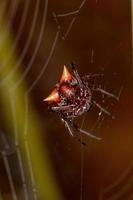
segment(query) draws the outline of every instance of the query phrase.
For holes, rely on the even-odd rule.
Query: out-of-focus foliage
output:
[[[15,137],[16,148],[20,148],[22,155],[25,168],[24,170],[27,175],[29,185],[33,184],[31,180],[35,175],[35,181],[32,189],[37,189],[37,195],[40,200],[49,199],[53,200],[57,200],[62,199],[54,174],[51,167],[50,161],[47,150],[44,145],[42,148],[42,143],[41,139],[40,134],[46,134],[42,130],[38,115],[34,107],[30,98],[27,94],[27,87],[24,80],[22,81],[20,86],[14,89],[15,86],[21,77],[20,70],[20,64],[16,72],[14,69],[18,61],[16,49],[14,55],[10,56],[14,40],[13,39],[12,32],[9,27],[6,23],[6,16],[2,14],[3,8],[1,3],[0,5],[0,67],[1,65],[0,72],[0,79],[1,83],[0,90],[0,99],[1,115],[3,118],[4,123],[9,135],[9,132],[13,139]],[[30,170],[33,170],[33,176],[30,177]],[[31,164],[32,168],[33,169],[29,169]],[[28,105],[28,113],[26,109]],[[29,159],[29,155],[30,153],[30,162]],[[8,199],[11,199],[10,195]],[[8,61],[7,60],[10,57]]]

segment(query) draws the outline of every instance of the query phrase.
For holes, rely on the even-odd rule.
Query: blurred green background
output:
[[[12,1],[6,0],[0,0],[0,7],[0,105],[1,109],[0,116],[0,198],[10,200],[10,199],[43,200],[106,200],[133,200],[133,128],[132,124],[133,114],[132,89],[132,75],[131,50],[132,46],[131,29],[131,1],[120,0],[116,1],[94,0],[83,1],[77,0],[68,1],[54,0],[16,0]],[[83,146],[71,137],[56,114],[48,112],[43,100],[51,91],[60,77],[64,63],[69,67],[71,61],[76,61],[80,75],[99,73],[103,73],[105,78],[95,80],[96,84],[101,86],[111,92],[117,95],[122,85],[123,88],[119,103],[107,98],[103,103],[101,94],[94,97],[100,103],[107,107],[115,117],[114,121],[106,115],[101,123],[95,124],[98,118],[98,109],[94,107],[90,112],[80,118],[77,122],[80,126],[82,120],[85,119],[83,127],[86,130],[91,130],[97,135],[102,137],[102,141],[95,141],[85,136],[81,137],[87,146]],[[55,19],[53,12],[57,15]],[[68,12],[74,12],[72,15]]]

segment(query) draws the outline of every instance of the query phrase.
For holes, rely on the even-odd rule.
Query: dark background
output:
[[[42,75],[37,83],[33,88],[31,94],[34,104],[40,116],[41,123],[46,129],[45,133],[47,141],[47,146],[58,183],[65,199],[70,200],[78,199],[87,200],[99,200],[103,199],[112,200],[117,200],[133,199],[133,157],[133,134],[132,121],[133,117],[132,90],[131,47],[131,2],[128,0],[98,0],[97,2],[93,0],[87,0],[77,15],[73,15],[57,18],[60,25],[60,30],[54,51]],[[122,86],[123,88],[119,102],[107,98],[104,104],[110,111],[115,116],[114,120],[105,115],[101,127],[96,126],[93,131],[97,135],[102,137],[102,141],[95,141],[85,136],[81,139],[86,142],[86,146],[82,146],[79,142],[70,137],[67,131],[56,114],[47,112],[47,107],[42,100],[49,94],[60,77],[65,63],[69,68],[71,61],[75,61],[78,67],[79,74],[82,75],[98,73],[103,73],[104,77],[99,80],[95,80],[98,86],[100,84],[111,92],[117,94]],[[57,25],[53,17],[52,12],[59,14],[77,10],[81,4],[80,0],[63,1],[59,0],[49,0],[48,7],[45,30],[41,38],[41,42],[30,69],[25,79],[29,88],[41,71],[48,57],[56,35],[58,31]],[[45,6],[45,1],[41,0],[37,17],[37,21],[31,39],[30,44],[22,61],[24,67],[20,69],[22,74],[26,70],[36,48],[38,43]],[[35,12],[37,0],[31,0],[28,9],[25,24],[21,32],[21,37],[17,44],[17,52],[20,57],[27,42],[29,36]],[[17,8],[16,13],[11,20],[11,25],[14,37],[15,38],[17,34],[24,10],[25,1],[20,1]],[[83,128],[89,131],[93,126],[98,118],[98,109],[94,107],[88,114],[80,118],[77,123],[81,126],[81,121],[84,117],[85,121]],[[62,39],[66,32],[74,16],[77,16],[65,40]],[[102,104],[102,96],[98,95],[96,98],[98,102]],[[12,3],[9,2],[7,9],[8,12]]]

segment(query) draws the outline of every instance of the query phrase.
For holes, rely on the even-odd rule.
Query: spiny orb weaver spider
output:
[[[63,71],[63,72],[60,80],[56,85],[54,89],[50,95],[46,98],[45,97],[44,101],[47,102],[49,111],[57,112],[58,113],[60,117],[62,122],[64,123],[68,130],[71,136],[74,136],[74,132],[78,131],[79,132],[87,135],[92,138],[99,140],[102,139],[80,128],[73,122],[75,117],[77,117],[85,113],[86,112],[88,112],[93,105],[97,106],[102,112],[110,116],[111,116],[111,113],[101,106],[100,104],[93,100],[92,95],[93,90],[101,92],[101,93],[118,100],[118,97],[111,93],[104,90],[104,89],[97,87],[94,84],[93,86],[89,85],[89,80],[96,74],[92,75],[86,75],[82,77],[80,77],[77,70],[76,65],[72,63],[71,65],[72,75],[69,72],[65,65]]]

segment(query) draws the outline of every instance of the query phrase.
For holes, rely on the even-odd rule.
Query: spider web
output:
[[[16,191],[16,185],[14,184],[14,180],[10,161],[10,157],[14,154],[16,154],[18,165],[18,169],[20,174],[22,185],[23,195],[23,199],[26,200],[30,199],[38,200],[36,183],[29,148],[28,138],[29,114],[29,98],[34,89],[42,78],[45,78],[48,66],[52,59],[54,54],[56,54],[57,48],[61,42],[64,42],[73,34],[76,24],[83,13],[81,14],[83,8],[87,7],[87,0],[79,1],[73,8],[71,5],[64,7],[64,11],[60,10],[56,10],[56,5],[53,11],[49,10],[48,9],[49,0],[45,0],[45,3],[43,8],[43,15],[41,25],[35,46],[29,61],[26,67],[22,73],[19,80],[7,91],[10,95],[10,102],[13,120],[14,120],[14,142],[9,138],[5,136],[5,135],[2,131],[0,135],[1,137],[1,158],[3,162],[7,175],[10,187],[11,193],[11,198],[14,200],[20,199]],[[26,178],[24,163],[20,149],[18,129],[16,111],[16,106],[13,97],[15,93],[16,89],[18,89],[31,71],[35,61],[40,48],[42,44],[47,21],[48,15],[52,15],[53,23],[55,24],[55,28],[53,36],[51,40],[51,45],[47,53],[47,57],[44,62],[39,68],[39,72],[34,79],[28,86],[27,90],[24,95],[25,120],[23,133],[25,139],[23,143],[26,152],[28,165],[28,171],[30,175],[31,182],[30,186]],[[130,190],[132,186],[133,176],[128,179],[127,178],[129,174],[132,174],[133,168],[132,161],[129,165],[113,183],[106,187],[105,188],[103,183],[101,191],[99,193],[99,200],[106,199],[106,198],[116,200],[121,198]],[[37,22],[39,14],[40,4],[41,6],[41,0],[35,1],[35,6],[33,12],[33,17],[30,26],[30,31],[27,36],[27,38],[20,56],[16,64],[10,73],[5,76],[0,82],[0,87],[3,87],[9,79],[11,79],[16,72],[19,68],[24,58],[28,52],[34,34],[37,27]],[[22,32],[28,17],[28,12],[30,8],[30,0],[25,0],[27,1],[23,1],[23,12],[18,28],[12,48],[10,52],[10,56],[4,61],[0,67],[1,71],[10,60],[14,53],[17,47],[19,41],[22,36]],[[12,22],[16,16],[17,11],[19,8],[20,1],[16,0],[10,2],[8,12],[6,15],[7,17],[7,23],[8,27],[12,29]],[[80,166],[81,170],[80,175],[80,195],[79,199],[84,200],[84,164],[84,147],[81,143],[80,148]],[[100,130],[106,116],[101,110],[98,110],[94,122],[90,128],[90,130],[97,134],[97,130]],[[105,105],[108,110],[112,106],[108,102],[108,97],[101,93],[101,102]],[[95,61],[95,51],[93,47],[89,55],[89,62],[93,65]],[[82,122],[79,128],[85,128],[84,123],[87,117],[88,121],[87,115],[82,117]],[[0,38],[0,43],[5,40],[9,36],[5,34],[4,37]],[[9,2],[6,0],[3,6],[3,11]],[[130,192],[128,199],[133,199],[133,193]],[[4,199],[0,188],[0,200]],[[97,79],[94,79],[99,88],[101,83],[98,83]],[[70,22],[66,24],[61,21],[65,19],[65,20]],[[114,190],[119,186],[120,187],[119,191]],[[82,141],[84,141],[84,137],[80,135]],[[117,94],[119,93],[118,89],[114,92]],[[96,5],[100,2],[96,0],[95,3]],[[30,190],[32,194],[30,198],[29,194]],[[104,69],[104,67],[98,69]],[[106,86],[104,89],[106,90]]]

